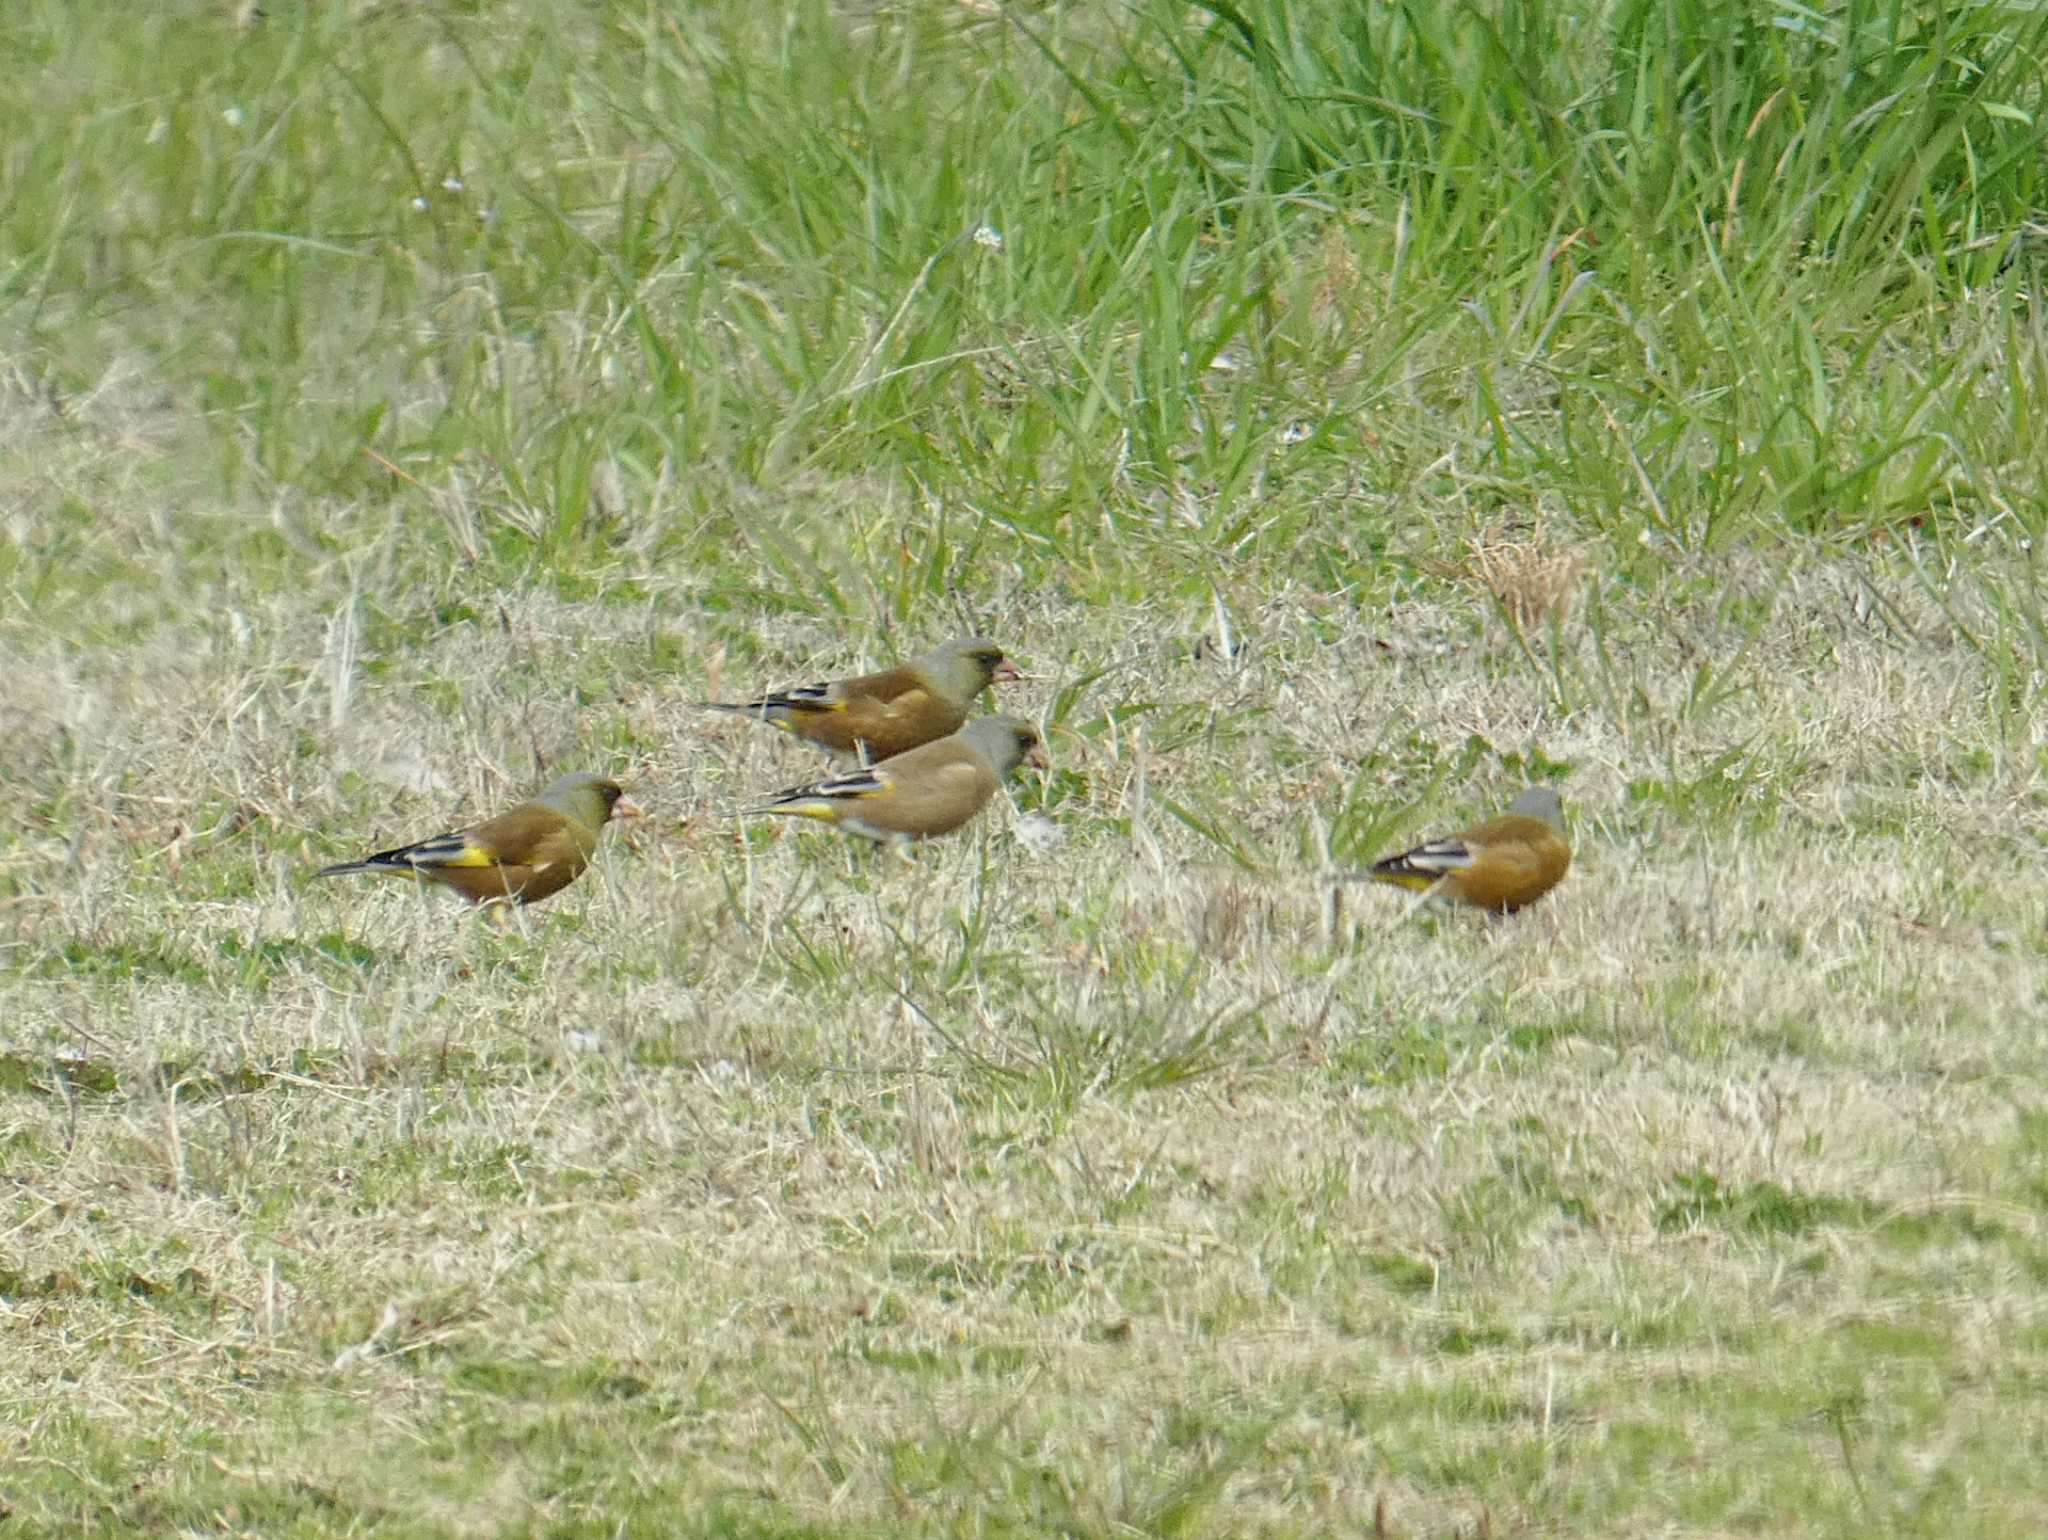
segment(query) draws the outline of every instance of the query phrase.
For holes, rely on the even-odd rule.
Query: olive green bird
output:
[[[1376,862],[1363,874],[1370,879],[1496,913],[1512,913],[1535,902],[1562,880],[1571,863],[1571,851],[1565,835],[1561,798],[1551,787],[1529,786],[1516,797],[1504,815],[1455,834],[1430,841]]]
[[[981,717],[956,733],[900,754],[865,770],[793,788],[744,811],[742,816],[774,814],[820,820],[892,847],[901,855],[910,842],[955,831],[980,813],[1018,764],[1047,765],[1038,732],[1032,725],[1014,717],[998,714]]]
[[[374,854],[360,860],[325,867],[314,875],[328,877],[365,873],[399,876],[451,889],[476,905],[495,901],[523,905],[541,902],[575,881],[588,867],[606,823],[613,817],[640,817],[641,811],[611,778],[581,772],[561,776],[534,799],[482,823]]]
[[[1022,678],[999,646],[982,638],[958,638],[893,668],[861,676],[786,689],[741,703],[701,702],[703,709],[754,717],[831,752],[864,756],[868,764],[884,761],[959,731],[978,697],[995,682]]]

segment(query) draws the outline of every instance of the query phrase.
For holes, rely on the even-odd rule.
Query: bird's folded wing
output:
[[[945,833],[961,826],[979,811],[998,785],[995,776],[982,761],[947,744],[947,752],[912,767],[915,771],[892,774],[888,763],[869,773],[878,790],[834,797],[827,803],[809,800],[807,808],[830,807],[837,820],[875,836],[919,838]]]
[[[872,770],[851,773],[788,789],[776,795],[764,806],[773,807],[801,801],[836,800],[855,800],[884,794],[894,783],[894,777],[881,767]]]
[[[846,709],[846,701],[836,694],[836,687],[833,683],[819,682],[778,692],[755,704],[759,707],[780,707],[794,710],[829,711]]]
[[[1471,867],[1476,858],[1476,851],[1462,839],[1448,838],[1426,843],[1380,863],[1381,866],[1423,873],[1442,874]]]
[[[499,864],[499,859],[493,851],[475,841],[468,832],[456,831],[371,857],[374,862],[405,866],[430,867],[489,867]]]
[[[884,771],[878,769],[839,776],[819,783],[810,789],[810,795],[842,800],[862,799],[887,793],[895,783],[895,778]]]

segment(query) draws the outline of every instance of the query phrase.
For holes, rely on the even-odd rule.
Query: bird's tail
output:
[[[751,716],[772,721],[794,714],[844,710],[844,702],[834,698],[832,684],[822,682],[778,691],[746,702],[697,702],[698,708]]]
[[[314,874],[320,878],[366,872],[417,876],[426,868],[489,866],[493,860],[472,844],[465,832],[455,831],[410,845],[377,852],[359,860],[325,867]]]
[[[790,788],[776,794],[766,801],[744,810],[744,814],[782,813],[816,817],[830,817],[837,806],[877,794],[885,790],[890,783],[874,770],[853,772]]]

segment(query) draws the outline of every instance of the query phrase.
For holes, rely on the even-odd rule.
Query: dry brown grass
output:
[[[2042,358],[2028,321],[2038,76],[2019,7],[1950,7],[1937,51],[1868,27],[1747,46],[1754,17],[1726,7],[1675,52],[1597,8],[1494,19],[1472,8],[1104,6],[389,4],[146,7],[99,28],[55,0],[16,0],[0,303],[0,1517],[8,1534],[701,1537],[2030,1536],[2048,1529],[2042,846]],[[808,751],[692,702],[885,660],[972,626],[1021,653],[1058,768],[906,871],[814,829],[743,827],[723,814],[820,766]],[[613,835],[585,881],[500,932],[436,893],[310,879],[322,862],[480,814],[575,764],[619,771],[656,816]],[[1327,877],[1492,809],[1532,779],[1564,792],[1579,858],[1531,913],[1496,924]]]
[[[1520,632],[1539,632],[1546,624],[1563,624],[1570,616],[1572,601],[1585,575],[1586,553],[1576,545],[1561,545],[1539,530],[1475,537],[1468,542],[1470,575]]]
[[[1566,681],[1488,649],[1390,658],[1365,617],[1278,584],[1234,615],[1247,647],[1197,657],[1198,620],[1019,598],[985,623],[1033,665],[1026,710],[1100,669],[1053,728],[1060,842],[1036,853],[1011,839],[1008,807],[899,872],[809,832],[741,834],[718,813],[817,764],[770,732],[696,714],[723,635],[671,607],[494,594],[485,616],[379,647],[368,619],[350,644],[347,563],[291,594],[219,579],[134,642],[83,648],[14,619],[0,628],[20,829],[5,851],[10,1222],[0,1261],[11,1350],[0,1376],[32,1514],[92,1513],[141,1529],[210,1507],[451,1534],[724,1504],[815,1528],[953,1533],[986,1525],[1231,1534],[1553,1532],[1641,1533],[1715,1481],[1732,1512],[1904,1512],[1948,1479],[1980,1485],[2014,1524],[2032,1510],[2012,1469],[2040,1415],[2039,1153],[2042,957],[2032,727],[1984,758],[1980,666],[1898,575],[1809,565],[1785,584],[1731,561],[1719,592],[1770,609],[1740,630],[1719,609],[1604,593],[1613,679],[1565,632]],[[306,880],[331,850],[460,818],[571,762],[623,767],[658,817],[610,846],[596,874],[501,939],[428,895]],[[1340,858],[1406,827],[1492,806],[1536,752],[1565,767],[1579,860],[1559,892],[1513,924],[1419,917],[1355,893],[1331,948],[1310,825],[1321,817]],[[1525,626],[1562,602],[1581,558],[1529,542],[1473,548],[1480,580]],[[863,649],[813,623],[758,633],[752,667],[828,672]],[[1878,581],[1919,639],[1858,624],[1842,593]],[[1700,665],[1741,659],[1724,704],[1701,701]],[[1447,588],[1445,622],[1481,630],[1485,612]],[[1145,700],[1142,734],[1104,714]]]

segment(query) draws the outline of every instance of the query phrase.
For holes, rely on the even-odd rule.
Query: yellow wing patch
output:
[[[1412,891],[1425,891],[1435,886],[1444,873],[1411,872],[1373,873],[1375,880]]]
[[[894,788],[895,780],[885,768],[868,771],[863,785],[860,778],[850,777],[835,789],[834,795],[849,800],[862,800],[886,794]]]

